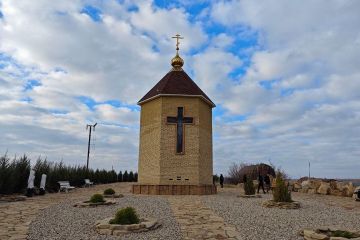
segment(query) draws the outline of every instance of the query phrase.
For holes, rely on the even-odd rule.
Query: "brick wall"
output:
[[[161,97],[145,103],[141,107],[140,149],[139,164],[139,184],[150,184],[191,185],[212,184],[213,165],[212,164],[212,108],[201,99],[196,97]],[[190,125],[186,124],[184,130],[185,136],[184,144],[185,154],[176,154],[176,125],[167,124],[167,116],[177,116],[177,107],[184,107],[184,117],[194,117],[194,124]]]
[[[159,184],[160,174],[160,151],[161,115],[158,113],[161,113],[162,99],[158,98],[145,104],[141,107],[140,124],[140,136],[139,151],[138,174],[138,182],[142,184]]]

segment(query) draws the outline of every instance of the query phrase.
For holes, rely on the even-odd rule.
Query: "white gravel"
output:
[[[133,206],[141,217],[150,217],[159,219],[162,225],[159,229],[143,233],[136,233],[126,235],[120,239],[182,239],[182,237],[179,226],[172,214],[168,201],[164,198],[156,196],[139,196],[127,195],[123,198],[117,199],[118,204],[110,206],[101,206],[94,208],[79,208],[73,207],[74,201],[54,205],[41,211],[35,220],[30,224],[28,240],[76,239],[79,240],[92,239],[90,240],[101,239],[118,239],[118,237],[105,235],[101,235],[97,234],[94,228],[95,221],[109,217],[114,216],[117,209],[129,206]]]
[[[221,193],[216,195],[202,197],[204,204],[209,207],[220,216],[223,217],[226,222],[235,226],[244,240],[266,239],[269,240],[287,240],[304,239],[297,234],[301,229],[308,228],[314,228],[324,226],[331,226],[343,228],[360,230],[360,211],[357,212],[338,207],[328,206],[322,202],[315,200],[308,196],[297,196],[293,200],[301,202],[301,208],[296,210],[274,209],[265,208],[261,206],[262,202],[271,198],[272,194],[263,195],[263,198],[258,199],[254,198],[249,199],[243,198],[237,198],[235,194]]]

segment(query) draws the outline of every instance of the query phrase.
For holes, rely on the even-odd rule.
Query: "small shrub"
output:
[[[246,195],[254,195],[255,193],[255,188],[253,182],[254,181],[250,178],[247,178],[245,183],[244,184],[244,190]]]
[[[95,194],[91,197],[90,202],[93,203],[100,203],[105,202],[105,201],[102,194]]]
[[[105,190],[104,191],[104,195],[111,195],[115,194],[115,193],[114,189],[110,188],[109,188]]]
[[[132,224],[136,224],[140,222],[140,220],[134,208],[130,207],[129,207],[118,210],[117,212],[114,219],[110,220],[109,224],[116,224],[125,225]]]
[[[278,172],[276,178],[276,185],[274,189],[273,190],[273,200],[276,202],[292,202],[291,195],[292,194],[288,191],[288,187],[286,185],[285,181],[281,172]]]

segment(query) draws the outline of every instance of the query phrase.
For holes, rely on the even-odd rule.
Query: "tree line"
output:
[[[27,187],[27,183],[30,171],[30,169],[34,169],[35,173],[35,178],[34,185],[39,187],[42,173],[47,175],[46,184],[46,190],[49,192],[54,192],[58,191],[59,186],[57,182],[60,181],[69,181],[72,186],[79,187],[84,186],[84,179],[89,179],[96,184],[102,184],[118,182],[136,182],[138,176],[137,172],[127,171],[117,173],[113,170],[97,169],[95,170],[91,169],[87,170],[85,166],[72,166],[66,165],[62,162],[57,163],[51,162],[44,158],[39,157],[33,166],[31,166],[29,158],[25,155],[18,157],[15,156],[12,160],[6,155],[0,156],[0,194],[24,193]]]

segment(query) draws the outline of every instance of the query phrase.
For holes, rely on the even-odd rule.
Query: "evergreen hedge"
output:
[[[24,193],[26,189],[30,170],[32,167],[35,171],[35,178],[34,185],[38,187],[40,186],[41,177],[42,173],[47,175],[46,184],[46,190],[49,192],[53,192],[58,191],[59,186],[57,182],[60,181],[69,181],[72,186],[81,187],[85,184],[84,179],[89,179],[96,184],[100,184],[113,183],[119,181],[137,181],[137,173],[128,174],[126,170],[126,176],[125,180],[119,173],[119,175],[113,170],[109,171],[96,169],[97,170],[90,169],[87,171],[85,166],[70,166],[66,165],[62,162],[56,163],[50,162],[45,158],[39,157],[33,166],[31,166],[29,158],[25,155],[19,158],[15,157],[11,160],[6,154],[0,157],[0,194]]]

